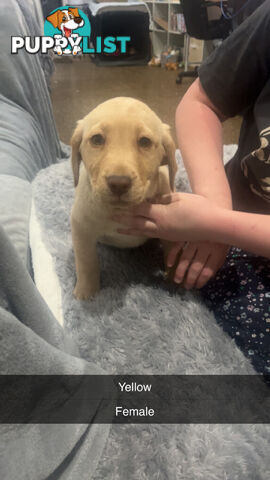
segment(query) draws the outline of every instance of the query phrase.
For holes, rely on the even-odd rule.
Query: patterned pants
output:
[[[214,313],[216,320],[229,335],[234,339],[236,343],[243,352],[252,362],[254,367],[259,373],[270,374],[270,260],[244,252],[236,248],[232,248],[228,255],[225,264],[219,271],[215,278],[208,283],[201,291],[204,300],[207,305]]]

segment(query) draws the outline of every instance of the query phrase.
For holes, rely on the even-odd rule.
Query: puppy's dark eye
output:
[[[139,146],[143,148],[147,148],[151,147],[152,143],[152,141],[147,137],[143,137],[139,138],[138,142]]]
[[[65,21],[67,20],[67,17],[65,16],[63,16],[62,20]]]
[[[100,134],[96,134],[92,136],[90,140],[92,144],[96,146],[100,146],[104,144],[105,142],[105,138]]]

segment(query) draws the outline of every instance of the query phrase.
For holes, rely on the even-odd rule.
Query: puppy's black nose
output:
[[[121,195],[125,193],[130,189],[132,182],[131,178],[127,176],[122,176],[112,175],[114,176],[110,176],[106,177],[106,179],[108,186],[113,194],[117,195]]]
[[[82,18],[80,17],[74,17],[74,19],[75,23],[80,24],[82,20]]]

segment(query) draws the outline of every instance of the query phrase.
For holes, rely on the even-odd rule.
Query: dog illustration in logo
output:
[[[61,31],[62,35],[57,34],[53,37],[58,40],[58,45],[54,47],[54,52],[59,55],[66,54],[71,54],[75,55],[82,51],[80,45],[73,45],[72,49],[65,48],[64,51],[61,45],[61,38],[63,41],[62,45],[68,45],[65,39],[69,40],[71,38],[75,42],[79,35],[72,31],[83,26],[84,25],[84,21],[79,13],[78,8],[73,8],[69,7],[68,9],[58,10],[46,17],[46,18],[53,26]]]

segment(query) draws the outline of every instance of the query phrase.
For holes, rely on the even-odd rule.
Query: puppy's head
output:
[[[47,16],[47,20],[56,28],[62,31],[63,35],[70,36],[73,30],[80,27],[84,25],[84,20],[80,16],[77,8],[71,8],[71,7],[66,10],[56,10],[52,15]]]
[[[103,201],[113,204],[137,204],[155,195],[158,186],[159,166],[168,163],[171,188],[173,190],[176,169],[175,156],[175,146],[169,132],[169,127],[161,122],[154,112],[142,102],[131,98],[119,97],[104,102],[79,121],[71,140],[72,150],[72,162],[75,187],[78,182],[80,161],[82,160],[89,175],[89,179],[94,194],[101,197]]]

